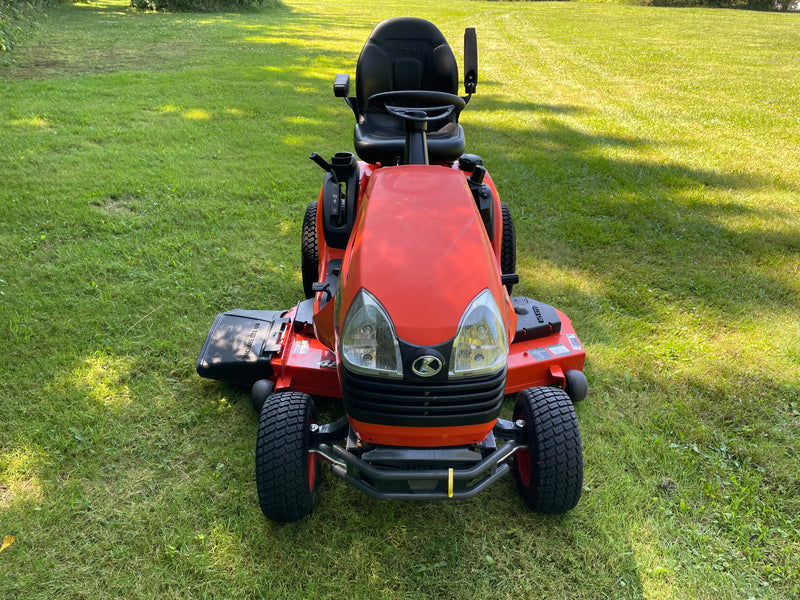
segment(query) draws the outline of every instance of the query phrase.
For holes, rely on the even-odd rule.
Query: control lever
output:
[[[335,174],[332,167],[330,163],[329,163],[316,152],[312,152],[309,157],[313,161],[324,170],[329,173],[333,176],[334,180],[336,180]]]
[[[331,300],[333,296],[330,283],[326,282],[316,282],[312,284],[312,289],[315,293],[322,292],[326,295],[324,299],[325,303]]]
[[[493,239],[493,195],[489,186],[484,182],[487,172],[486,168],[482,165],[474,165],[473,170],[467,180],[481,216],[486,227],[490,240]]]
[[[337,178],[336,172],[332,165],[329,163],[316,152],[312,152],[309,157],[313,161],[330,175],[332,186],[331,190],[328,195],[329,209],[329,213],[335,225],[341,225],[341,217],[344,210],[342,204],[342,187]]]
[[[487,171],[485,167],[481,165],[475,165],[471,174],[469,178],[470,183],[475,186],[480,186],[483,182]]]

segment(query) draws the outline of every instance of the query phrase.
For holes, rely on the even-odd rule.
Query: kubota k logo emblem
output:
[[[429,355],[423,355],[414,360],[411,366],[415,375],[422,377],[431,377],[439,373],[443,366],[442,361],[437,357]]]

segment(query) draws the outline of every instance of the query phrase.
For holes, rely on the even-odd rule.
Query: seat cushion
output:
[[[403,126],[385,126],[386,119],[379,119],[382,115],[375,114],[355,125],[354,136],[354,144],[357,155],[363,160],[369,163],[379,162],[385,165],[392,165],[400,163],[403,159],[405,143],[405,132]],[[449,163],[455,161],[463,154],[465,147],[465,140],[462,127],[458,123],[448,122],[436,131],[429,131],[427,135],[429,163]]]

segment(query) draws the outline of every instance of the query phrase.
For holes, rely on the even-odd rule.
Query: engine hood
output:
[[[399,338],[410,344],[430,346],[443,343],[455,337],[461,316],[472,299],[483,290],[489,288],[502,312],[507,307],[495,256],[463,172],[446,167],[424,166],[398,166],[376,170],[370,178],[347,251],[348,255],[340,280],[338,325],[340,329],[355,294],[362,288],[368,290],[384,307],[392,320]],[[509,327],[508,315],[504,314],[505,325]]]

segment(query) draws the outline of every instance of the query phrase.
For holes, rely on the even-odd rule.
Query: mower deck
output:
[[[289,389],[320,397],[342,398],[342,391],[335,353],[315,338],[312,318],[313,298],[301,302],[290,311],[231,311],[218,315],[208,334],[197,363],[198,373],[204,377],[241,385],[251,385],[262,379],[273,380],[275,393]],[[566,383],[565,373],[571,370],[582,370],[585,358],[585,352],[568,318],[554,307],[523,297],[512,297],[517,317],[517,332],[509,348],[505,395],[513,394],[529,387],[554,385],[563,388]]]

